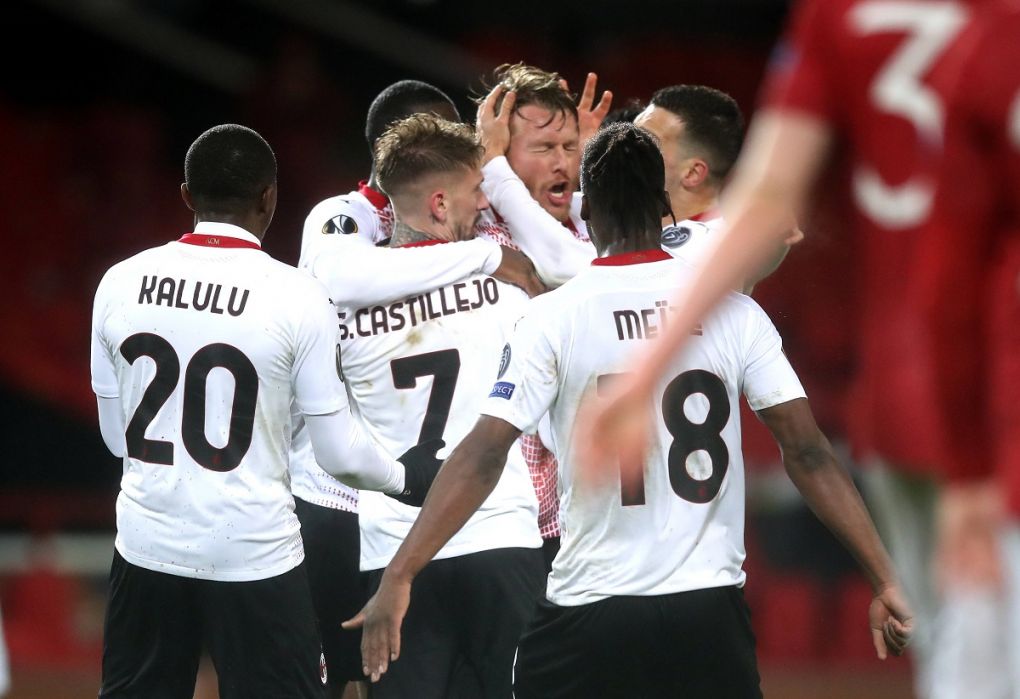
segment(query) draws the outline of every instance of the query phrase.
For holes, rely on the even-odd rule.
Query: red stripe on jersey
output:
[[[181,237],[178,242],[199,246],[225,248],[245,248],[262,249],[259,243],[223,235],[215,235],[192,233],[188,233]]]
[[[691,216],[689,220],[701,222],[712,220],[720,217],[721,213],[717,207],[713,207],[694,216]]]
[[[448,243],[453,241],[449,241],[434,239],[418,241],[403,244],[397,247],[401,248],[418,247],[422,247]]]
[[[370,187],[367,181],[363,180],[358,182],[358,192],[368,200],[376,208],[381,210],[385,208],[389,205],[389,200],[386,195]]]
[[[654,262],[673,259],[671,255],[662,250],[647,250],[610,255],[593,260],[591,264],[595,266],[621,266]]]

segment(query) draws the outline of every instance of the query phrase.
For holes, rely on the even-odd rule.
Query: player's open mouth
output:
[[[551,203],[556,206],[564,206],[569,204],[571,196],[571,194],[568,190],[568,184],[565,182],[561,182],[550,187],[548,191],[548,197]]]

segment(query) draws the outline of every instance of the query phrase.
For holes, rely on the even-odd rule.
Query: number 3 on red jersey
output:
[[[901,117],[912,124],[919,140],[941,143],[945,109],[940,95],[923,80],[961,30],[968,17],[966,8],[957,2],[933,2],[929,0],[872,0],[857,4],[851,11],[848,20],[854,33],[863,36],[885,33],[906,33],[905,38],[874,77],[869,89],[869,102],[880,113]],[[854,171],[853,188],[856,204],[869,218],[887,229],[909,228],[923,222],[930,210],[934,194],[933,183],[916,175],[900,185],[892,185],[885,181],[875,168],[865,162]]]

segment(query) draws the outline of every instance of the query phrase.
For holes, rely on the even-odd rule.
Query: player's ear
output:
[[[180,187],[181,193],[182,198],[189,210],[194,211],[195,209],[192,196],[188,188],[186,183],[182,183]]]
[[[582,193],[582,197],[580,211],[579,213],[582,220],[588,221],[590,217],[590,211],[587,196]]]
[[[696,158],[689,158],[684,164],[682,168],[683,175],[682,180],[683,185],[688,188],[693,188],[702,185],[707,179],[709,175],[709,171],[708,164],[702,159]]]
[[[447,220],[448,204],[445,190],[440,189],[433,192],[430,196],[428,200],[431,218],[438,222],[443,223]]]
[[[264,189],[260,197],[259,206],[260,212],[267,213],[271,218],[276,209],[278,197],[278,188],[275,182]]]

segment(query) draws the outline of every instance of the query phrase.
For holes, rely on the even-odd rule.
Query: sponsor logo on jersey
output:
[[[346,215],[339,215],[330,219],[322,226],[322,234],[343,234],[347,235],[357,233],[358,231],[358,225],[355,219]]]
[[[327,683],[327,667],[325,658],[324,653],[320,652],[319,668],[321,684],[326,685]]]
[[[502,351],[501,358],[497,379],[501,379],[508,369],[511,359],[512,353],[510,344],[506,343]]]
[[[508,382],[498,381],[494,386],[488,397],[498,397],[509,400],[511,397],[515,389],[515,384]]]
[[[671,249],[681,247],[689,241],[692,235],[691,229],[685,226],[679,226],[674,225],[665,227],[661,234],[661,244]]]

